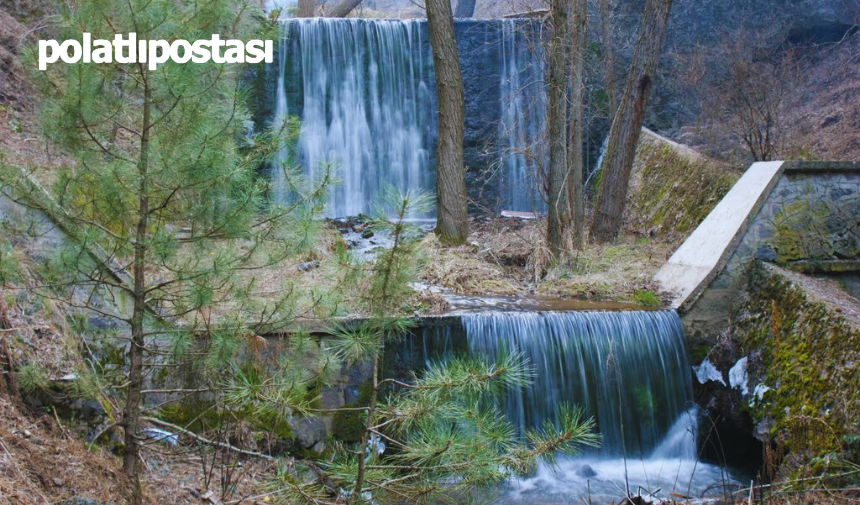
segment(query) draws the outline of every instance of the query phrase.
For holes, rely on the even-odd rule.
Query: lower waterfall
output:
[[[581,311],[573,312],[499,312],[463,314],[455,324],[427,325],[415,337],[395,346],[392,368],[426,368],[455,355],[491,360],[517,352],[532,365],[535,375],[531,384],[523,389],[505,392],[498,400],[502,411],[520,432],[554,418],[559,402],[578,405],[595,418],[603,445],[578,456],[562,456],[552,465],[541,466],[534,475],[511,482],[497,501],[507,503],[555,503],[564,494],[566,504],[578,501],[571,493],[600,495],[619,501],[628,485],[635,494],[639,485],[647,491],[696,496],[721,492],[720,484],[730,480],[723,468],[697,461],[697,406],[693,403],[691,370],[684,346],[684,337],[680,319],[674,311]]]

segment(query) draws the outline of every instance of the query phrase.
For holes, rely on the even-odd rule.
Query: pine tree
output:
[[[140,463],[140,413],[146,393],[148,365],[171,360],[201,372],[201,389],[215,388],[234,372],[233,359],[244,344],[296,318],[303,300],[292,286],[283,287],[281,296],[257,296],[258,271],[309,249],[320,221],[314,220],[324,188],[307,186],[284,166],[297,196],[288,208],[268,202],[268,184],[256,174],[263,161],[272,161],[296,127],[289,122],[254,137],[247,132],[251,123],[242,82],[243,65],[210,62],[190,64],[168,62],[151,71],[145,63],[114,63],[54,65],[34,80],[42,85],[46,137],[70,153],[75,163],[58,170],[48,191],[35,182],[34,168],[5,167],[2,172],[3,192],[26,205],[48,214],[72,239],[50,256],[39,273],[44,285],[43,296],[62,299],[68,306],[120,322],[127,331],[125,370],[120,388],[125,403],[119,424],[124,430],[123,470],[132,484],[130,503],[141,504]],[[239,0],[127,0],[81,0],[60,22],[62,38],[81,40],[83,33],[91,33],[93,39],[113,39],[114,34],[136,33],[139,40],[197,40],[218,33],[225,39],[266,38],[262,30],[275,29],[252,3]]]

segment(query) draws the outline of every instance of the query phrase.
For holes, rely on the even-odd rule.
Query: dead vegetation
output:
[[[653,304],[653,297],[644,296],[642,292],[651,292],[650,279],[672,252],[676,244],[673,240],[625,235],[616,243],[610,246],[589,245],[580,250],[570,261],[562,264],[553,264],[543,241],[544,220],[528,221],[516,219],[499,218],[487,220],[473,220],[469,244],[455,248],[442,248],[432,234],[423,240],[427,258],[421,274],[424,282],[446,288],[459,295],[507,296],[539,296],[636,303],[647,305]]]
[[[44,505],[58,503],[78,504],[93,503],[123,503],[126,495],[119,459],[104,448],[89,445],[72,433],[68,426],[52,413],[33,414],[24,410],[6,395],[0,395],[0,505]],[[186,449],[170,450],[163,444],[149,444],[142,454],[146,470],[143,478],[146,502],[154,504],[220,503],[218,483],[214,481],[207,489],[200,451]],[[271,461],[248,459],[235,462],[241,475],[231,499],[236,500],[262,493],[263,484],[268,481],[274,470]],[[214,490],[211,501],[202,500],[209,490]],[[243,503],[254,504],[255,499]]]

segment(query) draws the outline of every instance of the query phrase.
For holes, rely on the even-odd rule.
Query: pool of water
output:
[[[553,464],[541,464],[533,476],[511,480],[496,490],[497,495],[492,503],[512,505],[589,504],[618,503],[629,490],[634,495],[640,494],[649,500],[720,499],[725,491],[730,492],[738,487],[738,478],[722,467],[687,459],[656,457],[641,459],[570,457],[562,456]]]

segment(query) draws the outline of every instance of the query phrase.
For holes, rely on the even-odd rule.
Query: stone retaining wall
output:
[[[814,162],[784,162],[760,194],[758,204],[741,223],[734,237],[717,257],[704,281],[683,299],[676,299],[676,305],[681,309],[688,338],[695,343],[711,342],[728,327],[730,316],[737,305],[739,295],[746,281],[747,266],[756,259],[818,276],[835,277],[850,291],[860,272],[860,163]],[[713,254],[713,251],[699,250],[690,253],[701,255]],[[706,228],[713,225],[706,219],[701,226]],[[676,265],[682,263],[673,256]]]

